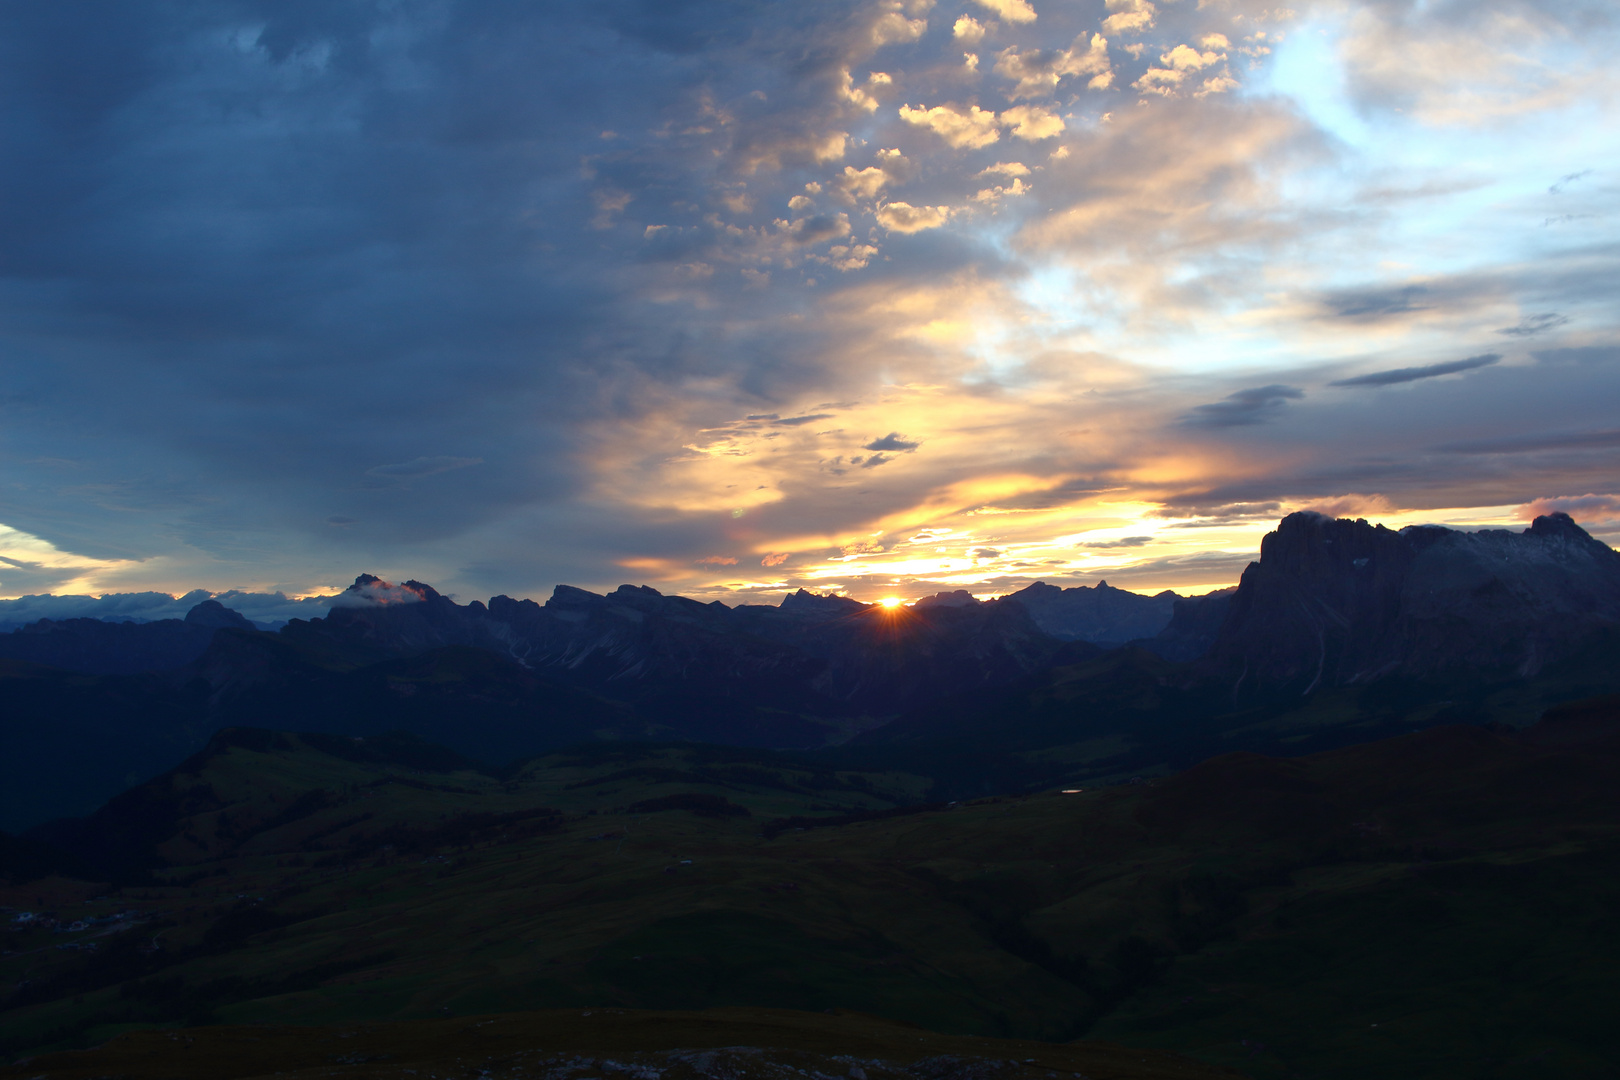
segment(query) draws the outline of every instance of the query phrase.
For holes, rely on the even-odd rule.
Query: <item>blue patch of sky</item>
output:
[[[1267,63],[1248,78],[1243,94],[1287,96],[1310,121],[1340,145],[1335,169],[1298,176],[1290,182],[1291,195],[1319,199],[1340,186],[1353,200],[1361,188],[1360,208],[1377,227],[1364,233],[1382,252],[1317,266],[1324,281],[1366,281],[1382,264],[1390,278],[1460,273],[1550,254],[1571,241],[1566,222],[1579,223],[1582,241],[1591,242],[1594,228],[1610,234],[1614,223],[1573,204],[1584,202],[1580,195],[1563,200],[1572,206],[1566,209],[1547,190],[1559,177],[1588,170],[1613,172],[1620,163],[1620,131],[1614,123],[1614,104],[1600,95],[1574,95],[1568,102],[1492,116],[1487,94],[1476,100],[1477,114],[1465,114],[1469,89],[1460,75],[1454,114],[1445,123],[1354,100],[1341,51],[1346,28],[1334,20],[1311,20],[1293,28]],[[1553,51],[1525,57],[1550,72],[1576,59],[1572,48],[1568,57]]]

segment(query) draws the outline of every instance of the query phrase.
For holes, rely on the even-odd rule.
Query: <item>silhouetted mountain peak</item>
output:
[[[967,607],[981,602],[966,590],[956,590],[954,591],[942,591],[931,596],[918,599],[913,606],[917,608],[938,607]]]
[[[865,609],[868,605],[848,597],[832,594],[817,594],[802,588],[784,597],[780,606],[781,611],[797,614],[839,615],[851,614]]]
[[[1551,514],[1536,517],[1526,533],[1540,538],[1557,537],[1584,544],[1594,544],[1605,547],[1577,524],[1566,512],[1555,512]]]
[[[1016,604],[1027,610],[1041,630],[1058,638],[1116,645],[1155,636],[1169,623],[1177,596],[1174,592],[1163,592],[1151,597],[1112,587],[1102,580],[1092,587],[1077,586],[1065,589],[1038,580],[1024,589],[1001,598],[999,602]]]
[[[405,582],[401,587],[415,593],[425,601],[430,601],[444,599],[439,593],[430,586],[413,579]]]
[[[559,584],[554,587],[553,593],[545,605],[546,608],[562,608],[566,609],[590,607],[605,603],[606,597],[573,586]]]
[[[216,600],[211,599],[200,602],[189,610],[183,621],[189,625],[211,629],[228,628],[247,630],[251,631],[256,629],[253,623],[236,611],[226,607]]]

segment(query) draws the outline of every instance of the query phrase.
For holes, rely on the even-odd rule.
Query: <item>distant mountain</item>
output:
[[[1239,687],[1284,688],[1306,695],[1322,687],[1367,684],[1390,678],[1429,679],[1487,675],[1530,677],[1620,629],[1620,554],[1593,538],[1562,512],[1538,518],[1523,533],[1495,530],[1467,533],[1434,526],[1409,527],[1398,532],[1360,520],[1332,519],[1311,512],[1288,515],[1262,542],[1261,559],[1246,569],[1205,663],[1233,675]]]
[[[1175,604],[1183,598],[1168,590],[1149,596],[1111,587],[1103,580],[1093,587],[1060,588],[1040,580],[1023,589],[989,601],[981,601],[966,590],[943,592],[916,600],[913,609],[962,608],[979,606],[1016,605],[1024,609],[1041,631],[1062,641],[1084,641],[1110,648],[1159,635],[1171,621]]]
[[[1103,580],[1094,586],[1062,589],[1040,581],[1000,599],[1002,603],[1016,603],[1024,607],[1042,630],[1063,640],[1080,640],[1103,645],[1120,645],[1159,634],[1171,621],[1174,605],[1181,597],[1168,590],[1149,596],[1111,587]]]
[[[1175,599],[1169,623],[1150,638],[1139,639],[1131,643],[1174,662],[1188,662],[1204,656],[1214,645],[1229,611],[1232,597],[1236,590],[1235,586],[1194,597]]]
[[[253,626],[236,613],[211,600],[195,606],[184,620],[168,619],[144,623],[103,621],[86,617],[63,620],[42,619],[0,636],[0,658],[26,661],[83,673],[113,675],[173,670],[193,661],[204,653],[217,627],[231,625]]]
[[[605,596],[559,585],[545,605],[503,596],[462,606],[414,580],[401,587],[418,599],[406,603],[336,604],[326,620],[292,621],[279,636],[311,654],[360,662],[450,645],[469,645],[501,653],[533,671],[635,702],[740,700],[795,712],[837,717],[891,713],[925,697],[1007,682],[1041,667],[1062,647],[1019,607],[1003,605],[890,609],[801,591],[786,597],[780,606],[707,604],[628,584]],[[358,600],[377,580],[364,574],[350,589]]]

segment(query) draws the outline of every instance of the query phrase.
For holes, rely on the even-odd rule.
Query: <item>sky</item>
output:
[[[339,590],[361,572],[424,581],[463,600],[635,583],[725,603],[772,602],[799,586],[871,599],[959,589],[994,596],[1036,581],[1196,593],[1233,584],[1281,515],[1304,508],[1384,523],[1516,528],[1560,508],[1609,543],[1620,541],[1620,11],[1612,2],[1128,0],[550,0],[127,0],[0,3],[0,596],[212,593],[296,599]]]

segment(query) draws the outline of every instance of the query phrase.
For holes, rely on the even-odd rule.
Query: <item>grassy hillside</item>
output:
[[[1097,790],[917,807],[929,782],[912,774],[839,771],[758,753],[691,746],[612,746],[541,758],[503,779],[422,755],[421,746],[235,731],[95,824],[55,835],[126,878],[121,887],[55,878],[3,891],[0,904],[76,919],[122,912],[124,917],[62,934],[34,922],[6,934],[0,1033],[7,1055],[97,1041],[124,1030],[154,1025],[368,1023],[551,1008],[701,1009],[726,1006],[854,1010],[951,1034],[1063,1041],[1083,1037],[1175,1050],[1261,1078],[1607,1076],[1620,1051],[1605,1009],[1620,942],[1609,930],[1620,889],[1620,721],[1613,701],[1565,713],[1525,735],[1449,727],[1288,761],[1233,753],[1173,777]]]

